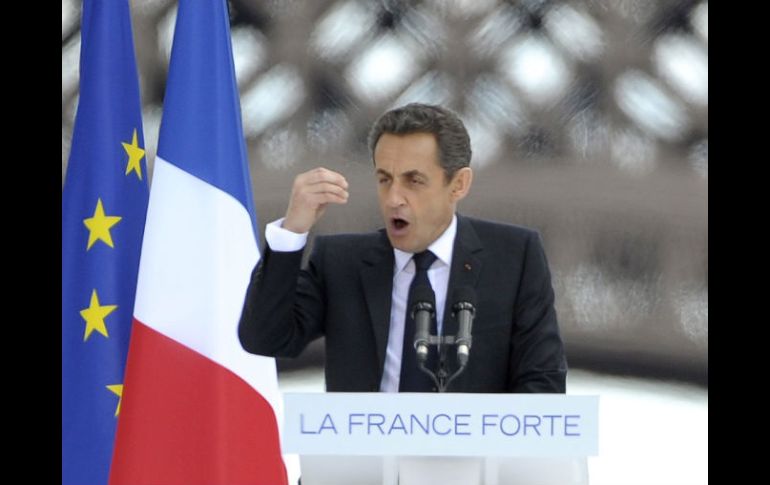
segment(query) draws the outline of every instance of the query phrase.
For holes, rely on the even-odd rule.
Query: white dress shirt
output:
[[[413,254],[394,248],[393,292],[391,302],[390,323],[383,375],[380,386],[380,392],[398,392],[400,380],[401,359],[403,348],[404,327],[409,288],[415,275],[415,265],[412,259]],[[438,333],[442,333],[444,313],[453,252],[453,247],[457,229],[457,218],[454,214],[452,220],[445,231],[427,249],[434,253],[437,259],[428,270],[428,276],[436,298],[436,313]],[[272,251],[296,251],[303,248],[307,241],[308,233],[297,234],[281,227],[284,218],[268,223],[265,232],[265,238]]]

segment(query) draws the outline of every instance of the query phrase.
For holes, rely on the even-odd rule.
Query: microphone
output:
[[[468,363],[470,349],[472,344],[472,324],[475,313],[476,294],[472,287],[465,286],[456,288],[453,293],[453,299],[454,303],[452,309],[458,323],[458,331],[455,343],[457,346],[457,357],[459,365],[464,367]]]
[[[428,349],[430,333],[430,327],[432,318],[435,313],[434,309],[435,305],[435,296],[434,292],[430,286],[423,284],[419,284],[412,289],[409,300],[413,302],[412,313],[412,317],[415,323],[415,329],[414,346],[418,363],[425,363],[428,357]]]

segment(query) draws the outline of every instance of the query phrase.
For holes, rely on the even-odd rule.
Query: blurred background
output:
[[[533,227],[542,233],[554,278],[557,311],[571,369],[577,369],[568,392],[588,391],[608,397],[603,406],[602,456],[606,458],[610,443],[628,447],[615,427],[640,426],[639,416],[658,408],[663,418],[649,422],[662,432],[674,433],[673,454],[656,451],[661,460],[637,462],[638,474],[626,466],[623,481],[609,471],[618,461],[592,467],[592,483],[707,483],[708,339],[708,2],[683,0],[507,0],[230,0],[233,47],[256,206],[261,225],[283,215],[294,176],[319,164],[345,174],[351,185],[350,204],[329,210],[314,233],[354,232],[377,229],[381,225],[366,138],[370,125],[384,110],[413,101],[444,104],[457,112],[470,130],[475,178],[471,194],[460,204],[461,213]],[[176,0],[131,0],[148,165],[152,173],[176,11]],[[78,96],[81,1],[62,0],[62,177],[64,181]],[[322,390],[323,344],[317,341],[298,360],[278,362],[283,387],[308,386]],[[648,465],[664,466],[655,476]]]

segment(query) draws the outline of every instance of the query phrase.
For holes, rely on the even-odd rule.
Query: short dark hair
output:
[[[368,145],[374,162],[374,152],[377,142],[384,133],[394,134],[429,133],[435,136],[439,152],[439,162],[444,171],[447,183],[459,169],[469,166],[472,154],[469,135],[463,123],[455,113],[441,106],[416,103],[412,103],[402,107],[396,108],[386,112],[375,122],[369,134]]]

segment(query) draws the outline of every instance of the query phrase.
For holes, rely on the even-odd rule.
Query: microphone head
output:
[[[419,284],[413,288],[410,295],[410,299],[414,304],[421,303],[428,303],[435,307],[435,294],[431,287],[427,285],[423,284]]]
[[[425,363],[427,360],[429,352],[427,344],[415,342],[416,356],[418,363]]]
[[[472,287],[468,286],[462,286],[454,289],[452,298],[453,306],[462,303],[468,303],[475,307],[476,305],[476,295],[475,291]]]

